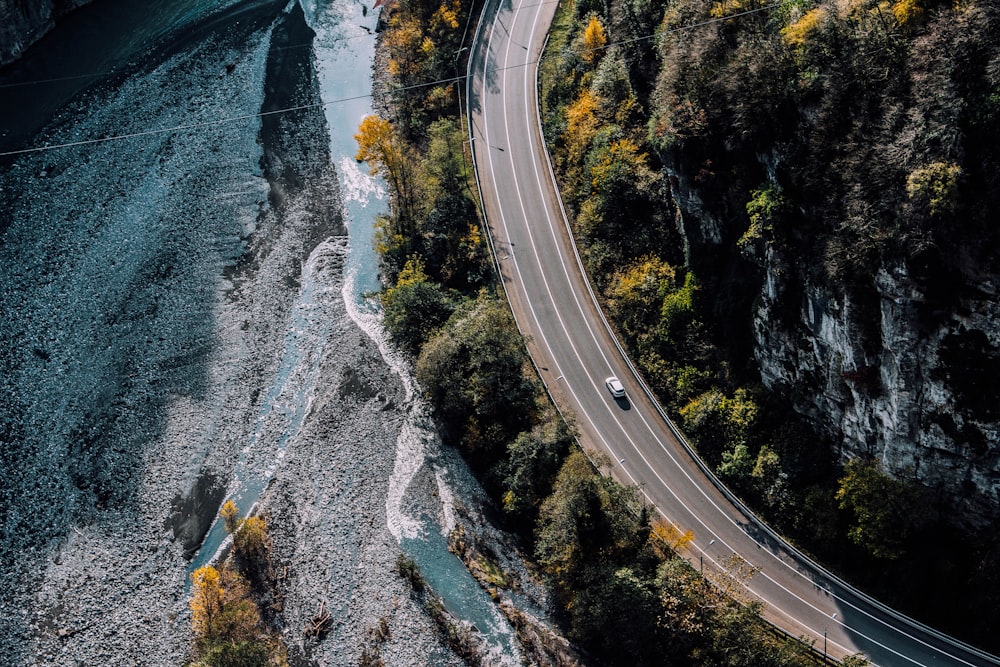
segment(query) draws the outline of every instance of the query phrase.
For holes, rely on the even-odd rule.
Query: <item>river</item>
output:
[[[406,365],[385,342],[372,292],[378,288],[371,222],[386,207],[384,187],[353,160],[353,132],[369,108],[376,13],[352,0],[290,2],[178,0],[144,13],[123,0],[99,0],[73,16],[0,77],[8,92],[0,110],[4,148],[68,146],[10,157],[0,166],[0,358],[4,407],[0,425],[2,604],[3,664],[175,664],[182,661],[189,641],[186,599],[188,571],[213,557],[224,535],[209,523],[225,497],[235,498],[242,509],[259,506],[273,524],[276,553],[288,573],[285,614],[294,654],[307,661],[354,665],[378,618],[389,618],[393,637],[380,649],[388,664],[458,664],[392,569],[400,547],[413,557],[449,612],[477,628],[490,664],[521,663],[512,628],[446,545],[458,513],[489,530],[477,509],[483,496],[457,455],[441,446]],[[310,645],[296,634],[321,601],[340,613],[330,639]],[[501,555],[506,568],[524,570],[515,557]]]

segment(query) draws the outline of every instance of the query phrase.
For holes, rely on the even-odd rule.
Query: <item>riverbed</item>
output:
[[[69,85],[39,97],[41,107],[62,105],[37,137],[6,148],[62,146],[6,158],[0,165],[0,382],[5,402],[0,421],[0,507],[4,507],[0,560],[0,664],[182,665],[191,643],[187,577],[193,566],[213,560],[224,537],[211,523],[225,497],[265,515],[271,525],[284,598],[285,637],[295,664],[356,664],[384,620],[390,631],[377,647],[386,665],[460,664],[394,567],[401,548],[416,560],[449,611],[475,629],[486,664],[519,664],[521,653],[509,623],[447,547],[447,533],[459,522],[489,539],[500,565],[521,583],[520,604],[539,615],[546,601],[509,540],[483,519],[483,493],[455,453],[441,445],[404,360],[385,342],[371,292],[378,288],[371,224],[386,205],[384,188],[353,160],[353,132],[370,107],[370,70],[377,16],[354,0],[271,1],[179,0],[146,21],[106,0],[94,4],[75,37],[70,25],[41,43],[43,49],[108,47],[94,86]],[[307,641],[301,629],[321,606],[336,618],[330,636]],[[15,74],[23,83],[32,71],[58,72],[59,64],[29,53]],[[120,28],[122,43],[102,44],[101,30]]]

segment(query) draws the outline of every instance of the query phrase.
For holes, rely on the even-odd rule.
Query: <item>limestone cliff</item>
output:
[[[1000,494],[1000,428],[996,418],[994,380],[985,375],[997,371],[1000,310],[991,283],[982,284],[981,298],[958,298],[954,309],[932,327],[925,326],[921,312],[928,302],[903,265],[879,268],[871,295],[876,301],[874,323],[865,321],[870,315],[849,296],[823,285],[806,284],[803,289],[790,289],[789,282],[797,278],[786,261],[771,255],[753,318],[754,354],[763,384],[792,398],[792,406],[841,443],[843,457],[867,456],[877,459],[886,471],[900,478],[914,478],[966,509],[971,518],[994,514]],[[790,321],[776,313],[783,309],[796,309],[798,317]]]

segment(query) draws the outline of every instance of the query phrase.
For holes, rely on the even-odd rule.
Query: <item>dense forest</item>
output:
[[[1000,554],[997,534],[997,344],[995,211],[1000,83],[1000,22],[988,3],[926,1],[811,3],[579,0],[561,3],[540,74],[545,130],[578,244],[606,310],[644,375],[708,464],[752,507],[800,546],[886,602],[995,651]],[[388,178],[395,192],[394,212],[379,224],[387,327],[399,346],[411,353],[448,439],[461,449],[534,552],[566,611],[568,634],[599,658],[612,664],[649,664],[666,653],[705,665],[731,650],[732,623],[760,625],[752,606],[693,622],[691,606],[705,602],[699,576],[670,554],[684,536],[660,538],[631,492],[599,477],[541,398],[507,309],[498,302],[472,190],[451,86],[400,90],[416,83],[450,78],[466,7],[413,1],[396,4],[384,36],[389,62],[392,122],[373,117],[359,131],[360,156]],[[635,645],[620,656],[591,633],[622,618],[637,632]],[[789,646],[764,642],[765,653],[727,664],[792,664],[804,658]]]
[[[999,546],[996,537],[998,458],[996,249],[998,114],[1000,107],[1000,26],[995,5],[973,2],[796,2],[580,0],[562,6],[542,69],[545,127],[566,202],[591,278],[641,370],[710,466],[761,515],[804,548],[877,596],[953,633],[995,649]]]
[[[444,438],[462,452],[496,502],[502,521],[520,536],[552,590],[561,611],[565,633],[599,665],[689,664],[694,665],[806,665],[814,660],[809,646],[774,635],[762,620],[760,605],[740,598],[740,577],[754,575],[734,565],[731,574],[706,579],[674,553],[690,538],[648,515],[636,492],[599,473],[606,461],[577,447],[572,428],[558,417],[539,384],[507,305],[501,299],[481,224],[454,84],[419,86],[422,82],[450,79],[468,6],[401,0],[389,11],[382,39],[389,75],[383,112],[365,119],[358,130],[359,158],[387,179],[393,194],[392,212],[378,222],[377,246],[382,265],[385,325],[396,345],[412,356],[418,380],[432,404]],[[400,571],[417,582],[420,577],[404,564]]]

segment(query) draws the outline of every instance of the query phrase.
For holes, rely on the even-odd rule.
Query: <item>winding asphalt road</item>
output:
[[[489,0],[471,49],[467,82],[468,117],[477,175],[498,269],[518,324],[545,385],[563,414],[576,424],[583,447],[606,453],[613,464],[609,473],[621,482],[636,485],[664,519],[695,536],[685,556],[712,578],[722,577],[734,558],[743,559],[758,571],[744,583],[747,598],[763,601],[765,617],[780,630],[813,643],[814,649],[835,659],[861,652],[877,665],[997,665],[1000,661],[906,618],[853,589],[805,558],[757,520],[699,463],[654,401],[610,332],[582,270],[542,141],[536,95],[536,67],[557,3],[538,0]],[[603,384],[605,377],[618,375],[627,390],[626,399],[613,399]]]

